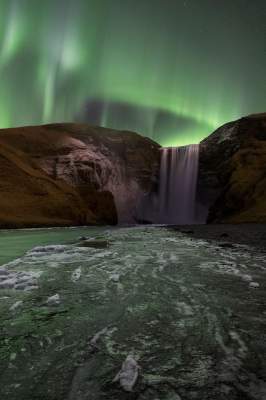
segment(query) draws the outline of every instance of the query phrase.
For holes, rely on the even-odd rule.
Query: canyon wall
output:
[[[160,146],[149,139],[132,132],[121,132],[103,128],[91,127],[87,125],[67,124],[53,124],[41,126],[28,127],[0,130],[0,227],[15,227],[102,224],[131,223],[136,222],[136,212],[138,203],[145,194],[151,191],[156,183],[159,166],[159,150]]]
[[[201,142],[200,147],[198,186],[198,201],[200,205],[201,212],[205,213],[208,222],[217,223],[266,222],[266,113],[248,116],[233,122],[226,124],[218,129],[211,135]]]
[[[0,227],[23,227],[79,225],[148,222],[156,221],[156,202],[158,198],[158,185],[160,162],[160,146],[151,140],[132,132],[114,130],[77,124],[51,124],[42,126],[26,127],[0,130]],[[198,183],[197,190],[197,220],[217,223],[266,222],[266,114],[258,114],[225,124],[200,143]]]

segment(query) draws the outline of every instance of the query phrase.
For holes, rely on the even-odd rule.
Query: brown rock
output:
[[[0,227],[58,226],[65,225],[106,224],[117,224],[117,208],[122,222],[133,222],[138,200],[147,192],[151,191],[158,172],[159,158],[159,145],[135,133],[129,132],[120,132],[108,129],[91,127],[87,125],[67,124],[54,124],[42,126],[17,128],[0,130]]]
[[[208,222],[226,222],[231,223],[254,222],[266,222],[266,114],[258,114],[246,117],[234,122],[225,125],[216,131],[201,143],[198,196],[199,201],[204,204],[206,208],[210,207],[208,218]]]

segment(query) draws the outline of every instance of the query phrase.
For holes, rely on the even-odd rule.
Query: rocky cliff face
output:
[[[203,211],[208,217],[208,222],[229,222],[233,223],[248,222],[266,222],[266,114],[258,114],[249,116],[233,122],[224,125],[207,138],[201,142],[201,146],[199,162],[198,200],[201,205]]]
[[[106,129],[74,124],[54,124],[50,125],[0,130],[0,227],[16,227],[102,224],[131,223],[153,218],[147,218],[153,210],[151,193],[156,193],[160,160],[160,146],[149,139],[132,132],[122,132]],[[200,148],[198,190],[199,213],[207,218],[208,222],[266,222],[266,114],[251,116],[226,124],[217,130],[202,142]]]
[[[1,184],[0,224],[10,226],[61,225],[85,224],[94,223],[113,224],[117,223],[117,213],[120,222],[134,222],[138,202],[145,193],[152,190],[158,171],[160,146],[150,140],[132,132],[123,132],[74,124],[53,124],[51,125],[0,130],[1,153],[0,158]],[[16,215],[11,215],[16,211]]]

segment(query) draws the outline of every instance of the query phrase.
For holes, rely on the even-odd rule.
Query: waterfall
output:
[[[176,148],[161,148],[161,155],[160,179],[159,194],[159,222],[167,224],[191,224],[196,223],[196,210],[195,203],[198,169],[199,145],[190,145]]]

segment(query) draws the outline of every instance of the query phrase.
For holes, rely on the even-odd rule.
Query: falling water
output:
[[[161,155],[160,181],[159,198],[159,223],[176,224],[191,224],[196,223],[196,212],[195,205],[196,189],[198,169],[199,145],[191,145],[175,148],[161,148]]]

